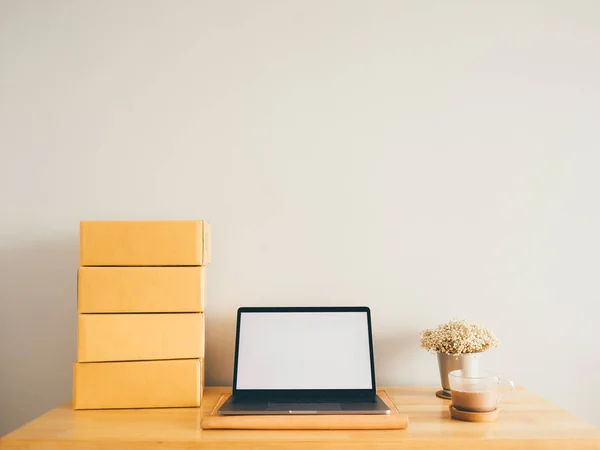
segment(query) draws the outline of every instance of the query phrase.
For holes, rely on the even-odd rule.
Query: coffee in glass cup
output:
[[[449,381],[450,385],[452,406],[459,410],[471,412],[489,412],[495,410],[501,398],[507,395],[514,390],[514,384],[512,381],[499,378],[497,374],[493,372],[484,370],[473,373],[467,373],[463,370],[456,370],[449,373]],[[505,384],[509,386],[509,390],[498,396],[498,385]]]

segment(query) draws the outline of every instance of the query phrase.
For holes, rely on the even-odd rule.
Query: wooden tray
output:
[[[201,421],[201,429],[253,429],[276,430],[338,430],[361,429],[405,429],[408,425],[408,419],[406,415],[399,413],[395,405],[383,390],[378,390],[377,393],[390,409],[390,414],[380,415],[270,415],[224,416],[218,415],[218,411],[222,404],[229,398],[230,394],[223,394],[209,415],[203,417]]]

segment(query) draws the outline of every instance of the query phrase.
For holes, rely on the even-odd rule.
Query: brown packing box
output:
[[[204,221],[81,221],[80,226],[80,266],[204,266],[210,262],[210,225]]]
[[[180,313],[176,314],[80,314],[78,322],[78,362],[123,361],[157,360],[194,358],[204,357],[204,318],[202,313]]]
[[[78,274],[78,312],[83,313],[115,313],[138,312],[202,312],[204,308],[205,286],[205,267],[80,267]]]
[[[75,409],[139,408],[170,407],[195,407],[200,406],[204,382],[203,377],[203,360],[197,359],[185,360],[147,361],[89,363],[75,363],[74,370],[73,403]]]

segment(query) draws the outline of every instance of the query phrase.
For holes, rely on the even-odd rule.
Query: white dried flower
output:
[[[426,330],[421,333],[421,346],[426,350],[454,355],[458,355],[464,353],[475,353],[482,352],[499,345],[499,341],[490,330],[475,323],[471,323],[464,320],[459,320],[451,319],[448,323],[440,325],[434,329],[430,329]]]

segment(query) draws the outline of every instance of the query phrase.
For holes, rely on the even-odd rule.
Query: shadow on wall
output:
[[[418,380],[414,378],[414,368],[424,355],[423,351],[420,347],[420,335],[418,330],[414,329],[407,329],[402,331],[392,332],[378,332],[374,329],[374,350],[376,374],[376,381],[378,386],[413,385],[422,383]],[[395,374],[393,378],[382,376],[381,373],[390,374]]]
[[[233,371],[235,344],[236,324],[237,316],[235,311],[231,316],[225,317],[214,317],[207,314],[206,325],[206,376],[205,385],[210,386],[231,386],[233,379]]]
[[[71,398],[72,366],[76,358],[76,332],[77,322],[76,299],[76,277],[78,265],[78,237],[74,235],[63,240],[42,241],[21,247],[3,247],[0,253],[0,364],[0,437],[39,415]]]

